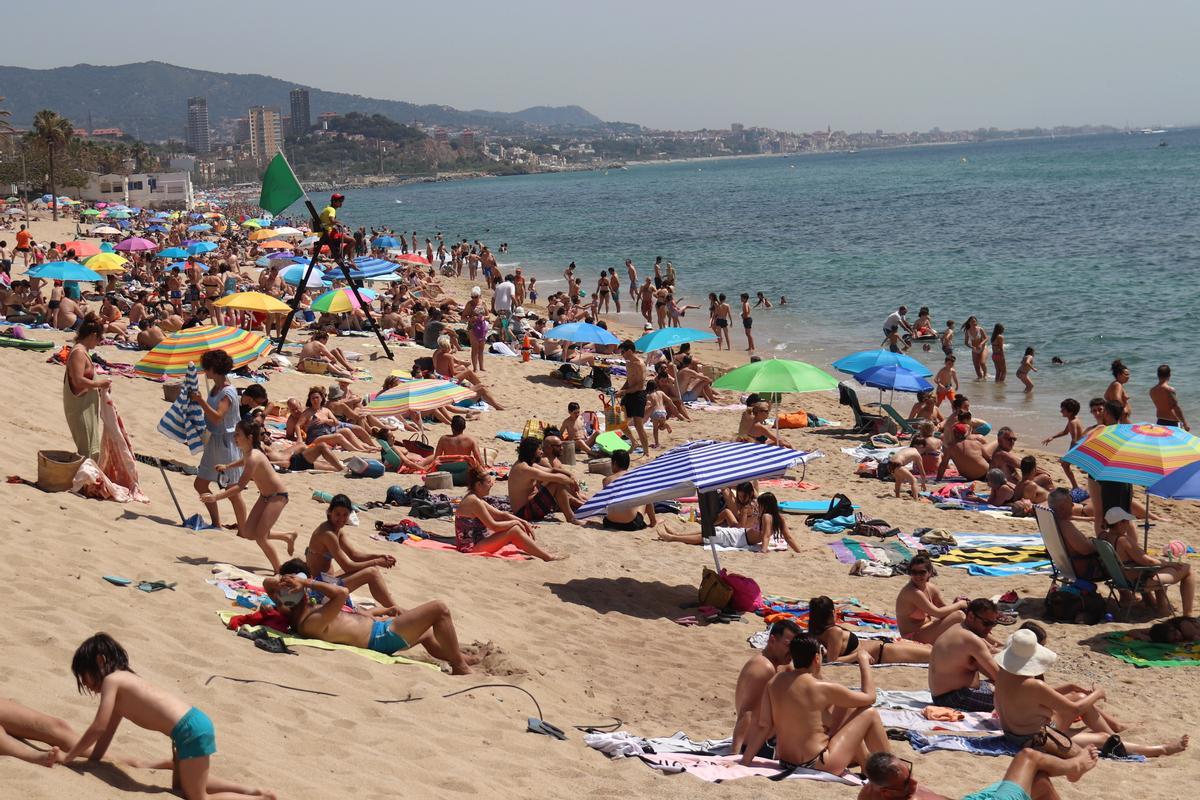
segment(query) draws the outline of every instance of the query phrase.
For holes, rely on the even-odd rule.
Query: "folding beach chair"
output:
[[[901,433],[909,435],[915,435],[917,431],[915,424],[920,420],[916,419],[908,419],[903,416],[892,406],[888,404],[882,404],[881,408],[898,426]]]
[[[855,390],[843,382],[838,384],[839,396],[839,404],[850,407],[854,415],[855,424],[852,433],[873,433],[877,431],[884,418],[880,415],[864,413]]]
[[[1135,594],[1146,591],[1164,591],[1165,587],[1158,581],[1157,574],[1158,566],[1123,566],[1117,556],[1112,544],[1102,539],[1093,539],[1098,554],[1102,565],[1109,577],[1105,584],[1109,590],[1109,599],[1121,591],[1130,593],[1129,603],[1125,605],[1123,621],[1128,621]],[[1126,570],[1136,571],[1136,579],[1132,581],[1125,574]],[[1118,597],[1118,610],[1123,605]]]
[[[1052,573],[1052,588],[1059,586],[1065,587],[1074,584],[1077,578],[1066,547],[1052,512],[1049,508],[1039,505],[1034,507],[1039,530],[1041,534],[1045,548],[1051,559]]]

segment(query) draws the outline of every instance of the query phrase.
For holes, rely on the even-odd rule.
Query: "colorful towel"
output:
[[[513,545],[509,544],[492,553],[480,552],[468,552],[467,555],[513,560],[527,560],[533,557],[526,554]],[[450,544],[424,539],[409,538],[403,541],[404,545],[422,549],[458,553],[457,548]]]
[[[792,619],[806,629],[809,613],[807,601],[772,595],[763,595],[763,603],[755,612],[769,624],[781,619]],[[854,598],[835,600],[836,621],[869,628],[898,629],[894,618],[873,613],[867,610]]]
[[[989,566],[1027,563],[1045,561],[1049,557],[1043,545],[1021,546],[957,547],[933,556],[934,562],[940,566],[951,566],[972,564]]]
[[[807,514],[821,514],[826,512],[829,508],[831,501],[827,500],[796,500],[792,501],[779,501],[780,510],[786,513]],[[859,509],[859,505],[853,505],[852,508]]]
[[[969,575],[975,576],[998,577],[1006,577],[1018,575],[1049,574],[1053,571],[1051,561],[1028,562],[1019,564],[997,565],[988,566],[973,563],[950,565],[956,568],[965,568]]]
[[[1045,547],[1040,533],[1023,534],[1017,533],[967,533],[951,532],[960,548],[976,548],[996,546],[1033,547]]]
[[[827,543],[833,550],[839,562],[847,564],[852,564],[861,559],[886,564],[897,564],[911,560],[916,553],[900,541],[889,541],[883,544],[872,544],[847,537],[843,537],[840,541]]]
[[[922,712],[909,709],[896,709],[880,708],[879,713],[884,727],[924,732],[985,733],[993,733],[1001,730],[1000,722],[993,712],[962,712],[965,719],[958,721],[941,721],[927,719]]]
[[[858,786],[864,782],[848,772],[839,777],[825,772],[798,768],[787,774],[776,760],[755,759],[751,766],[740,765],[740,756],[711,756],[684,754],[644,754],[638,757],[649,766],[668,774],[684,772],[711,783],[720,783],[731,780],[752,777],[762,777],[774,780],[808,780],[839,783]]]
[[[417,665],[432,669],[440,672],[440,668],[435,665],[426,662],[418,661],[397,655],[388,655],[363,648],[354,647],[349,645],[331,643],[320,640],[290,635],[284,635],[266,627],[269,636],[281,639],[285,645],[309,647],[326,650],[341,650],[354,653],[381,664],[402,664]],[[229,621],[232,617],[237,616],[237,612],[221,610],[218,614],[223,624],[227,626]],[[263,626],[243,626],[243,630],[253,633]]]
[[[1138,667],[1167,667],[1200,666],[1200,643],[1163,644],[1135,639],[1123,632],[1114,632],[1107,635],[1108,642],[1108,653],[1114,657]]]
[[[926,735],[919,731],[909,729],[908,738],[914,750],[922,754],[937,750],[958,751],[990,756],[1014,756],[1022,749],[1006,740],[1004,735],[967,737],[948,734],[936,734]],[[1124,757],[1108,757],[1118,761],[1145,762],[1145,756],[1132,755]]]

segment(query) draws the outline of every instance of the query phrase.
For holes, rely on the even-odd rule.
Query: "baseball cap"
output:
[[[1119,507],[1114,507],[1107,510],[1104,517],[1105,521],[1108,525],[1113,525],[1123,521],[1136,521],[1136,517],[1127,511]]]

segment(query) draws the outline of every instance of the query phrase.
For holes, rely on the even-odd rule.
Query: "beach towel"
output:
[[[468,555],[511,560],[528,560],[532,558],[513,545],[509,544],[492,553],[471,551],[464,554]],[[450,544],[426,539],[417,539],[411,537],[403,541],[404,545],[421,549],[459,553],[456,547]]]
[[[1052,572],[1052,561],[1042,561],[1003,565],[996,565],[990,566],[971,563],[967,564],[955,564],[950,566],[966,569],[969,575],[975,576],[998,577],[1005,577],[1019,575],[1048,574]]]
[[[857,520],[853,515],[846,515],[848,516],[836,517],[829,519],[818,520],[812,525],[812,529],[817,532],[834,534],[843,532],[848,529],[853,528]]]
[[[124,489],[128,500],[149,503],[149,499],[140,489],[135,459],[128,436],[111,394],[108,390],[101,391],[100,416],[102,424],[101,447],[98,467],[112,483]]]
[[[1135,639],[1123,632],[1114,632],[1107,635],[1107,651],[1111,656],[1138,667],[1167,667],[1200,666],[1200,643],[1181,643],[1163,644]]]
[[[171,439],[184,444],[193,454],[204,448],[203,433],[206,427],[203,411],[198,403],[192,401],[191,396],[199,391],[196,364],[190,364],[178,396],[163,416],[158,424],[159,432]]]
[[[998,546],[1033,547],[1044,547],[1044,542],[1040,533],[1023,534],[1017,533],[969,533],[951,532],[959,547],[965,549]]]
[[[262,626],[242,626],[242,630],[251,634],[264,629],[270,637],[281,639],[284,644],[291,647],[301,646],[325,650],[338,650],[350,652],[382,664],[402,664],[422,666],[440,672],[440,668],[436,665],[398,655],[389,655],[366,649],[293,635],[286,635]],[[229,621],[238,613],[231,611],[220,611],[218,614],[223,625],[228,627]]]
[[[829,508],[831,500],[794,500],[792,501],[783,501],[779,502],[779,509],[785,513],[806,514],[820,514],[826,512]],[[859,505],[853,505],[852,508],[859,509]]]
[[[809,613],[807,600],[764,594],[762,606],[755,611],[761,617],[769,624],[781,619],[792,619],[806,629]],[[893,617],[876,614],[866,609],[854,598],[835,599],[835,621],[863,627],[897,630],[896,622]]]
[[[1043,545],[1033,546],[996,546],[968,548],[964,547],[951,548],[947,551],[933,555],[933,561],[940,566],[950,566],[974,564],[987,566],[1017,564],[1045,561],[1049,557]],[[930,553],[937,553],[935,549]]]
[[[898,564],[910,561],[916,553],[903,543],[899,541],[890,541],[883,544],[871,544],[847,537],[838,541],[826,543],[832,549],[839,562],[847,564],[852,564],[859,560],[865,560],[887,564]]]
[[[988,756],[1015,756],[1021,748],[1006,740],[1003,735],[966,737],[950,734],[926,734],[916,730],[908,730],[908,739],[914,750],[922,754],[937,750],[959,751]],[[1137,754],[1123,757],[1111,756],[1103,756],[1115,761],[1144,762],[1146,758]]]
[[[710,783],[721,783],[731,780],[753,777],[761,777],[773,780],[808,780],[846,784],[856,786],[862,785],[863,781],[848,772],[839,777],[828,773],[802,768],[797,768],[789,772],[783,769],[778,761],[756,758],[750,766],[740,765],[740,755],[715,756],[684,754],[644,754],[638,757],[650,767],[668,774],[686,773]]]

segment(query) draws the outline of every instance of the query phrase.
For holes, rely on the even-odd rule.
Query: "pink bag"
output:
[[[722,569],[719,576],[731,589],[733,594],[730,606],[735,610],[741,612],[752,612],[762,605],[762,595],[760,587],[753,579]]]

